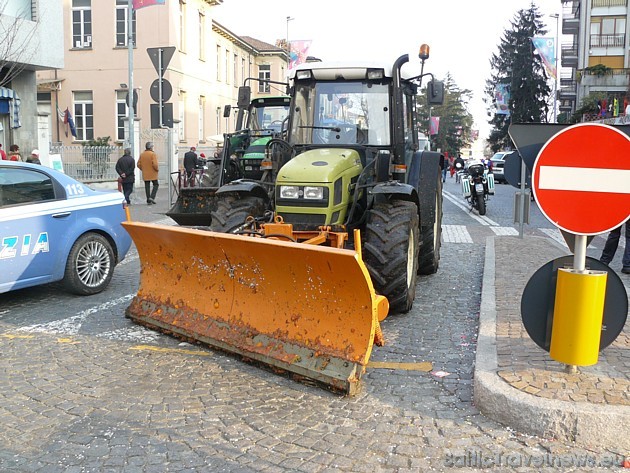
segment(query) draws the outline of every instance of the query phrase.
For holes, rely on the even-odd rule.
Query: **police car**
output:
[[[96,191],[56,170],[39,165],[18,162],[0,161],[0,293],[61,280],[68,291],[82,295],[91,295],[103,291],[111,280],[115,265],[124,259],[131,245],[131,238],[121,224],[126,218],[122,194],[115,191]]]

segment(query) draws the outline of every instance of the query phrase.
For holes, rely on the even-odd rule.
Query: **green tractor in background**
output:
[[[264,172],[261,167],[267,143],[272,139],[281,137],[286,131],[290,100],[289,96],[273,96],[251,99],[251,88],[247,84],[239,88],[237,107],[236,132],[224,135],[224,146],[218,157],[206,160],[206,168],[201,179],[201,185],[197,187],[183,187],[179,189],[178,198],[173,206],[166,214],[180,225],[191,226],[209,226],[211,219],[211,210],[216,208],[215,192],[221,186],[234,180],[244,178],[257,180],[263,177]],[[250,80],[257,80],[261,82],[278,84],[287,87],[286,83],[247,78],[245,84]],[[233,108],[227,104],[224,108],[224,117],[229,118]]]

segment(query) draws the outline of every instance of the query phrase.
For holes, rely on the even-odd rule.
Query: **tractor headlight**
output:
[[[281,186],[280,189],[280,197],[284,199],[295,199],[299,198],[299,187],[297,186]]]
[[[324,188],[322,187],[305,186],[304,189],[304,198],[306,199],[319,200],[323,200],[324,196]]]

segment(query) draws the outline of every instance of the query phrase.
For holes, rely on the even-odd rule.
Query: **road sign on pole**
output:
[[[147,48],[147,52],[157,72],[159,77],[162,77],[164,72],[167,68],[173,56],[176,49],[175,47],[158,47],[156,48]]]
[[[561,130],[542,147],[534,164],[532,182],[535,198],[543,214],[553,223],[561,229],[578,235],[594,235],[610,231],[624,222],[630,215],[630,138],[622,132],[612,127],[601,124],[580,124]]]

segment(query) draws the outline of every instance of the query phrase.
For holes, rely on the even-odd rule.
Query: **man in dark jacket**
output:
[[[189,151],[185,153],[183,163],[186,172],[187,182],[192,186],[192,179],[194,171],[199,165],[198,158],[196,152],[196,147],[192,146]]]
[[[131,148],[125,148],[123,156],[117,161],[115,168],[116,172],[119,174],[123,192],[126,201],[129,206],[131,204],[131,200],[130,196],[133,191],[135,179],[135,161],[131,154]]]

